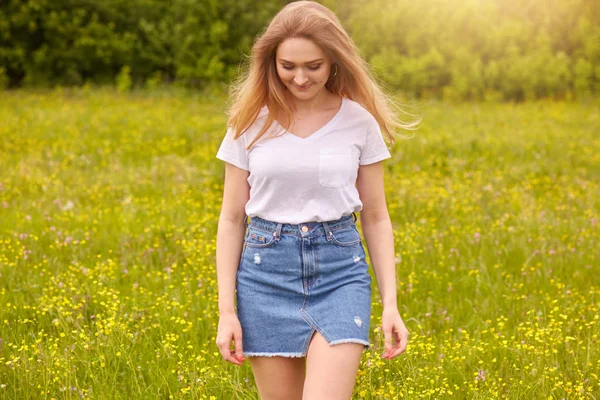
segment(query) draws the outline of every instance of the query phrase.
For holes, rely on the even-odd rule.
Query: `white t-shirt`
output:
[[[324,126],[306,138],[301,138],[284,130],[277,122],[273,123],[263,137],[257,141],[249,151],[245,149],[262,127],[269,109],[265,105],[254,124],[237,140],[233,140],[233,129],[229,128],[215,157],[250,172],[247,180],[250,187],[250,197],[245,207],[246,214],[251,217],[256,216],[270,221],[293,224],[315,221],[319,222],[334,220],[361,210],[363,206],[356,185],[358,166],[377,162],[391,157],[376,119],[360,104],[343,96],[341,106],[336,115]],[[281,136],[266,138],[270,133]]]

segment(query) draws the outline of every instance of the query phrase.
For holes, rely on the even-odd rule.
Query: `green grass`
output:
[[[225,131],[225,99],[177,93],[119,95],[109,90],[4,91],[0,97],[0,399],[51,398],[223,398],[258,399],[249,363],[240,368],[222,361],[215,343],[218,315],[215,264],[215,239],[222,192],[224,164],[214,157]],[[425,399],[468,398],[552,399],[599,398],[600,257],[600,121],[598,104],[540,102],[520,104],[452,104],[421,103],[424,122],[412,140],[398,140],[392,150],[393,158],[385,161],[387,201],[395,232],[399,310],[410,333],[408,351],[392,361],[379,359],[383,349],[380,296],[375,285],[370,337],[376,346],[364,353],[355,390],[355,399]]]

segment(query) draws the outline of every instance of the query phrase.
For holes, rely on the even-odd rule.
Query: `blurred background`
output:
[[[335,11],[372,66],[374,72],[393,92],[411,97],[456,100],[529,100],[543,98],[569,99],[596,96],[600,87],[600,2],[596,0],[388,0],[323,0],[323,4]],[[97,85],[115,85],[122,90],[170,85],[204,89],[224,88],[238,72],[250,50],[254,38],[282,6],[290,2],[281,0],[102,0],[2,0],[0,4],[0,88]]]

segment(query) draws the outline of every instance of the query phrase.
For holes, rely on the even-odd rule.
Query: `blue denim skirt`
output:
[[[273,356],[306,357],[310,340],[316,330],[323,335],[330,345],[345,343],[359,343],[364,345],[363,351],[370,347],[369,337],[371,308],[371,277],[368,271],[363,244],[355,223],[356,219],[354,214],[332,221],[295,224],[280,223],[253,216],[247,227],[243,249],[237,273],[236,292],[237,313],[242,329],[243,356]]]

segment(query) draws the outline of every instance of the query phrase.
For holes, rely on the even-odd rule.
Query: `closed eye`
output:
[[[318,65],[313,67],[308,67],[309,69],[314,71],[319,69],[321,66],[321,64]],[[284,66],[283,67],[284,69],[288,70],[292,70],[296,67]]]

